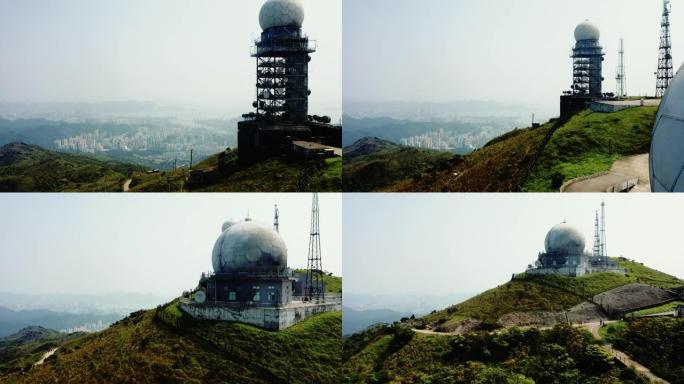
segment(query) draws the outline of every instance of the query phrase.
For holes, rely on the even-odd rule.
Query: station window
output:
[[[228,294],[228,300],[231,301],[236,301],[236,292],[234,291],[230,291]]]
[[[255,286],[254,288],[253,286],[253,296],[252,301],[258,302],[261,300],[260,297],[260,288],[259,286]]]

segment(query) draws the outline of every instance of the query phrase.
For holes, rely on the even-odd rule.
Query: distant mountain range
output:
[[[391,324],[396,321],[398,321],[402,318],[411,316],[413,314],[406,312],[399,312],[387,309],[357,310],[347,307],[343,307],[343,325],[342,329],[343,335],[350,335],[366,329],[374,325],[382,323]]]
[[[105,326],[118,320],[122,317],[120,314],[113,313],[97,314],[99,313],[81,314],[77,314],[41,309],[15,311],[5,307],[0,307],[0,337],[6,336],[28,326],[39,326],[47,328],[59,330],[79,327],[88,324],[95,324],[102,322]]]

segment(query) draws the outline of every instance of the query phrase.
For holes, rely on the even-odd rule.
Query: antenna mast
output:
[[[323,274],[321,256],[320,234],[319,225],[319,210],[318,193],[314,193],[313,196],[311,220],[311,227],[307,271],[307,279],[305,287],[305,300],[310,301],[316,300],[317,301],[324,299],[324,291]]]
[[[279,233],[279,211],[277,203],[275,206],[274,217],[274,221],[273,226],[275,231]]]
[[[598,257],[602,256],[601,245],[600,229],[599,222],[599,215],[597,210],[595,213],[595,232],[594,237],[593,252],[593,256]]]
[[[673,67],[671,51],[672,47],[671,39],[670,24],[671,2],[670,0],[663,0],[663,12],[661,26],[661,34],[659,52],[658,70],[656,74],[657,78],[656,97],[663,97],[673,77]]]
[[[623,98],[627,96],[626,91],[626,76],[624,58],[624,42],[623,38],[620,39],[619,60],[619,64],[617,69],[616,78],[617,89],[616,92],[616,97]]]
[[[601,229],[600,227],[601,234],[601,256],[606,257],[607,257],[607,251],[606,236],[605,229],[606,231],[605,209],[605,202],[601,202]]]

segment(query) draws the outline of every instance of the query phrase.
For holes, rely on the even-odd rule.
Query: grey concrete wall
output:
[[[237,322],[243,323],[271,330],[281,330],[287,328],[317,314],[333,311],[342,311],[341,302],[333,301],[320,304],[303,304],[292,303],[284,307],[277,308],[251,307],[240,308],[224,306],[213,306],[210,304],[201,304],[180,303],[180,308],[194,318],[198,319]]]

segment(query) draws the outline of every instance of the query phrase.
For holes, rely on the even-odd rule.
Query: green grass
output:
[[[684,286],[684,281],[634,262],[623,259],[616,259],[620,267],[628,270],[628,274],[624,276],[616,273],[599,273],[575,278],[558,275],[536,276],[529,276],[511,281],[452,307],[431,314],[424,317],[426,323],[439,326],[452,325],[466,318],[473,318],[484,322],[495,323],[500,317],[509,313],[520,312],[545,311],[556,312],[566,310],[598,294],[632,283],[639,283],[648,284],[661,288],[674,288]]]
[[[628,313],[627,316],[631,316],[638,317],[656,314],[668,312],[674,312],[679,305],[684,305],[684,301],[676,301],[656,307],[651,308],[632,312]]]
[[[319,314],[281,332],[268,331],[242,324],[234,323],[192,320],[172,303],[158,310],[184,320],[173,326],[155,316],[156,310],[137,312],[102,332],[85,336],[67,343],[47,362],[24,375],[11,374],[0,377],[0,381],[14,383],[57,382],[153,382],[176,383],[267,383],[290,380],[294,383],[337,383],[337,370],[341,363],[341,312]]]
[[[449,168],[460,161],[460,156],[449,153],[405,147],[384,140],[368,138],[347,148],[344,155],[343,187],[345,191],[352,192],[413,190],[412,184],[418,182],[425,182],[442,169]]]
[[[121,192],[123,181],[127,178],[129,173],[144,170],[140,166],[100,160],[84,155],[62,153],[46,150],[36,146],[21,144],[11,144],[0,148],[0,191],[11,192],[55,192],[62,191],[71,192],[75,191],[92,192]]]
[[[614,162],[624,156],[643,154],[649,151],[652,128],[657,110],[657,107],[637,107],[610,114],[585,111],[573,117],[563,126],[557,130],[543,151],[536,168],[524,186],[524,191],[537,192],[556,192],[562,183],[578,177],[588,176],[609,170]]]
[[[628,327],[626,322],[622,321],[617,322],[608,324],[604,326],[599,329],[599,334],[604,341],[610,344],[614,343],[622,337],[627,330]]]
[[[587,383],[598,382],[646,384],[646,380],[640,378],[631,370],[615,364],[614,359],[586,332],[563,324],[548,330],[531,329],[527,330],[514,329],[493,333],[481,332],[458,336],[436,336],[415,334],[398,326],[374,328],[346,339],[344,345],[344,356],[340,383],[479,383],[483,384],[496,383],[526,384],[539,383]]]

